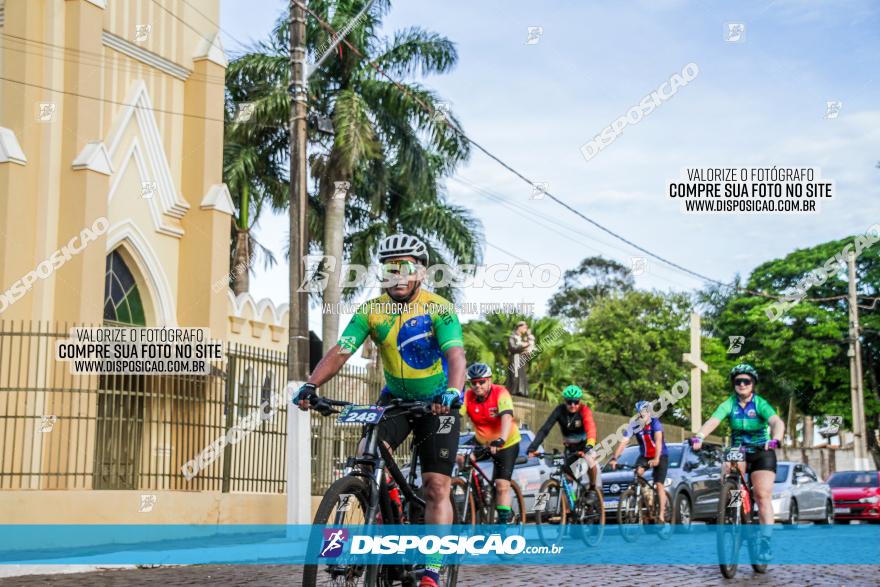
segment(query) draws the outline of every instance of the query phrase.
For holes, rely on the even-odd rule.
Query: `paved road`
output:
[[[741,585],[756,586],[826,586],[847,587],[880,586],[880,566],[814,565],[792,565],[772,567],[767,575],[755,575],[749,566],[741,567],[736,579],[728,582],[722,579],[716,566],[551,566],[464,566],[459,583],[461,587],[482,587],[486,585],[503,585],[507,587],[540,587],[554,585],[578,585],[629,586],[646,584],[686,586],[691,585],[700,587]],[[57,587],[158,587],[208,585],[215,587],[236,587],[241,585],[290,587],[300,584],[301,571],[299,567],[276,565],[211,565],[127,570],[115,570],[59,575],[35,575],[2,579],[0,585],[14,587],[52,586]]]

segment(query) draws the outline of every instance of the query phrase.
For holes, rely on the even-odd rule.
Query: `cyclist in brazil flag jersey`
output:
[[[492,478],[497,492],[496,504],[498,524],[508,524],[511,518],[511,506],[510,483],[515,463],[519,453],[520,431],[513,418],[513,402],[509,391],[503,386],[492,383],[492,371],[488,364],[476,363],[468,368],[467,375],[471,388],[465,393],[464,402],[460,411],[463,417],[466,413],[474,424],[475,432],[474,439],[476,443],[490,448],[494,465]]]
[[[723,420],[728,420],[731,428],[731,446],[746,448],[746,462],[736,464],[741,470],[745,466],[753,488],[760,518],[761,530],[760,557],[766,561],[771,557],[769,539],[774,517],[772,502],[772,494],[776,473],[776,456],[774,450],[779,447],[785,431],[784,423],[769,403],[754,392],[758,381],[758,373],[750,364],[738,364],[731,370],[730,377],[734,393],[718,407],[692,440],[694,448],[698,450],[706,436],[712,433]],[[727,463],[722,478],[727,472]]]
[[[421,288],[429,258],[426,245],[414,236],[395,234],[384,239],[379,245],[379,260],[382,265],[384,294],[362,304],[345,329],[336,345],[327,352],[292,401],[305,411],[317,397],[317,388],[336,375],[369,335],[381,354],[385,383],[378,404],[386,404],[393,398],[423,400],[432,405],[432,416],[394,418],[395,407],[389,407],[379,425],[379,436],[391,450],[396,449],[413,431],[421,465],[424,496],[427,503],[425,518],[427,524],[453,524],[453,510],[450,502],[451,476],[459,440],[461,390],[465,380],[466,363],[461,326],[451,304],[443,298]],[[435,561],[428,565],[420,583],[421,587],[435,587],[439,582],[440,563]]]
[[[641,476],[646,468],[652,468],[652,476],[659,503],[659,508],[661,518],[665,517],[667,496],[665,489],[665,482],[668,465],[668,450],[665,441],[663,427],[659,419],[652,416],[651,405],[648,401],[641,400],[635,404],[635,411],[639,418],[624,430],[624,438],[619,442],[609,463],[616,470],[617,460],[633,435],[637,440],[640,454],[635,464],[636,474]],[[669,520],[662,520],[664,524],[663,531],[670,532]]]

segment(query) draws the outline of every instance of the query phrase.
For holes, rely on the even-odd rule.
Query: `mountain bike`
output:
[[[546,545],[558,542],[567,534],[571,536],[579,536],[586,545],[594,546],[600,542],[604,533],[605,517],[604,501],[601,489],[595,486],[585,488],[581,483],[571,480],[565,471],[566,456],[557,453],[535,455],[541,458],[545,458],[545,462],[554,469],[548,480],[543,483],[536,497],[534,509],[538,534],[542,542]]]
[[[663,520],[671,521],[671,497],[666,489],[666,498],[665,516],[661,519],[659,500],[653,482],[647,480],[635,471],[633,483],[624,491],[619,500],[618,515],[618,521],[622,538],[628,542],[635,542],[643,531],[645,525],[654,524],[662,524]],[[672,535],[661,530],[657,535],[662,539],[668,539]]]
[[[482,470],[477,461],[490,454],[490,450],[484,447],[459,447],[458,454],[463,460],[459,467],[459,476],[452,479],[453,502],[458,509],[457,516],[464,524],[497,524],[497,493],[491,478]],[[511,500],[511,518],[508,526],[524,526],[526,519],[526,508],[521,489],[515,481],[510,480]]]
[[[744,535],[747,543],[752,566],[756,573],[767,573],[768,564],[758,563],[758,539],[755,528],[746,528],[747,525],[759,523],[753,489],[750,482],[737,464],[745,461],[746,454],[759,446],[728,447],[724,452],[723,461],[730,464],[729,469],[722,483],[719,501],[719,509],[716,532],[716,543],[719,559],[719,565],[722,575],[731,580],[737,573],[739,555]]]
[[[326,416],[338,414],[337,422],[343,424],[364,424],[362,455],[348,459],[345,475],[334,482],[327,491],[321,501],[313,521],[314,527],[307,551],[307,561],[326,560],[328,564],[308,564],[304,566],[303,585],[310,587],[318,585],[384,587],[394,586],[413,587],[418,584],[420,569],[414,565],[350,564],[334,564],[334,558],[321,559],[325,538],[322,534],[325,526],[358,525],[366,526],[406,524],[424,517],[425,502],[414,485],[418,458],[417,450],[413,452],[408,479],[404,477],[390,453],[378,437],[378,424],[386,417],[389,408],[395,407],[394,417],[423,417],[431,415],[431,404],[412,400],[393,399],[386,405],[356,405],[349,402],[318,398],[311,408]],[[441,571],[442,584],[453,587],[457,584],[458,565],[448,557]],[[389,474],[397,488],[389,484]],[[457,525],[461,521],[456,518],[452,523]]]

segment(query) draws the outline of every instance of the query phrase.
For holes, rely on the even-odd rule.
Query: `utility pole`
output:
[[[850,359],[851,392],[855,459],[854,465],[855,470],[869,470],[865,432],[864,401],[862,378],[860,335],[856,289],[855,258],[855,253],[850,251],[847,259],[849,284],[848,293],[849,317],[849,348],[848,355]]]
[[[701,333],[700,314],[692,312],[690,318],[690,353],[683,353],[683,361],[691,366],[690,381],[691,405],[691,419],[692,431],[697,432],[702,426],[701,403],[701,372],[708,372],[708,366],[701,358]]]
[[[290,44],[290,80],[289,91],[293,102],[289,122],[290,157],[289,264],[288,393],[295,392],[307,378],[309,361],[308,314],[308,291],[300,291],[304,273],[304,260],[308,245],[307,234],[306,119],[307,111],[306,54],[306,28],[304,5],[297,0],[290,0],[289,8]],[[308,524],[311,519],[311,423],[308,415],[288,402],[287,467],[287,524]]]

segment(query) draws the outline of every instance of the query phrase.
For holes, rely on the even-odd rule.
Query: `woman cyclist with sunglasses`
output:
[[[761,527],[760,557],[766,560],[770,558],[769,538],[774,518],[772,503],[772,494],[776,473],[776,456],[774,450],[779,447],[785,431],[784,423],[770,404],[754,392],[758,379],[758,372],[750,365],[742,363],[731,369],[730,377],[734,393],[718,407],[692,440],[693,448],[698,451],[706,436],[712,433],[723,420],[728,419],[731,429],[731,447],[747,447],[745,463],[737,463],[740,468],[745,467],[751,481],[758,507]],[[722,478],[727,474],[726,464]]]

